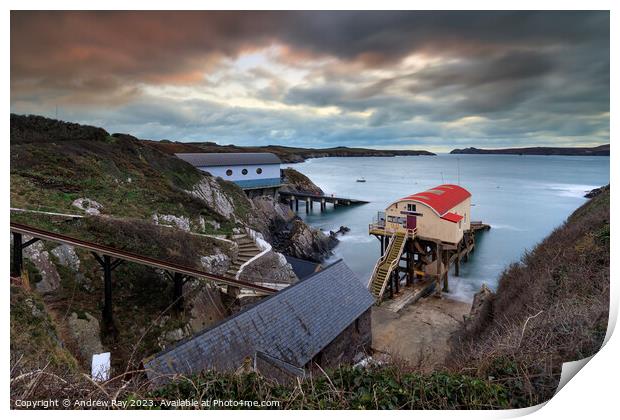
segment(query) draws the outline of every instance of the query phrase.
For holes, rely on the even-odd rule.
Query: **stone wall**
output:
[[[372,341],[371,322],[371,308],[370,308],[343,331],[314,358],[309,367],[312,372],[316,369],[315,363],[321,366],[323,369],[336,367],[341,364],[351,364],[357,362],[361,357],[369,353]]]

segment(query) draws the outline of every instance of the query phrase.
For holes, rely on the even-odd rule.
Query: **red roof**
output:
[[[429,206],[440,216],[444,216],[447,212],[471,196],[471,194],[465,189],[457,185],[451,184],[443,184],[423,192],[418,193],[405,197],[400,200],[409,200],[416,201]]]
[[[462,220],[463,218],[464,217],[455,213],[449,212],[445,214],[440,218],[454,223],[456,223]]]

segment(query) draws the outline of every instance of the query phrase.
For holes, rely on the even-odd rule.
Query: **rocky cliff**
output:
[[[307,226],[287,207],[267,198],[250,199],[235,184],[204,174],[185,162],[125,134],[109,135],[106,130],[37,117],[11,115],[11,207],[28,211],[12,212],[11,220],[75,237],[220,274],[224,274],[238,253],[234,238],[252,229],[261,232],[266,240],[273,244],[273,250],[252,263],[242,276],[249,281],[276,280],[283,283],[291,283],[297,280],[280,252],[286,252],[301,258],[322,259],[330,252],[325,235]],[[59,340],[72,350],[84,370],[88,370],[92,353],[111,350],[114,369],[123,370],[145,357],[230,315],[236,304],[218,288],[202,280],[189,280],[184,287],[186,301],[183,313],[171,312],[172,283],[165,272],[131,263],[122,263],[113,273],[115,328],[116,336],[110,337],[97,333],[100,329],[103,288],[100,266],[89,252],[42,240],[25,249],[25,263],[32,290],[42,299],[42,309],[57,325]],[[69,216],[54,216],[44,212],[62,213]],[[15,350],[26,357],[27,351]]]

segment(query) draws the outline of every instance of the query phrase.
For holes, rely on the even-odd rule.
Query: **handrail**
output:
[[[386,276],[389,276],[396,266],[399,264],[402,251],[406,242],[406,238],[403,238],[403,240],[398,251],[398,255],[390,264],[388,268]],[[382,297],[384,292],[387,285],[388,284],[385,280],[380,291],[378,298]]]
[[[367,287],[369,290],[375,275],[376,271],[377,271],[379,266],[384,262],[387,257],[389,253],[389,246],[388,249],[377,261],[373,269],[373,271],[369,280]],[[392,244],[396,234],[394,233],[390,239],[389,244],[390,245]]]
[[[199,277],[225,284],[258,291],[269,294],[276,293],[276,290],[251,283],[220,276],[209,273],[178,264],[140,255],[132,252],[117,249],[104,245],[100,245],[95,243],[74,238],[64,235],[13,222],[10,222],[10,230],[14,232],[30,235],[40,239],[48,240],[75,246],[125,260],[166,270],[172,270],[176,272],[194,277]]]

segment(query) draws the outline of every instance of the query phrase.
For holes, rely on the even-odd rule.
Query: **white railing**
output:
[[[272,250],[271,246],[268,242],[264,240],[263,235],[251,229],[246,227],[245,229],[247,234],[261,251],[261,252],[252,257],[247,261],[242,264],[235,275],[235,279],[239,280],[241,274],[246,267],[251,263],[255,261]]]

